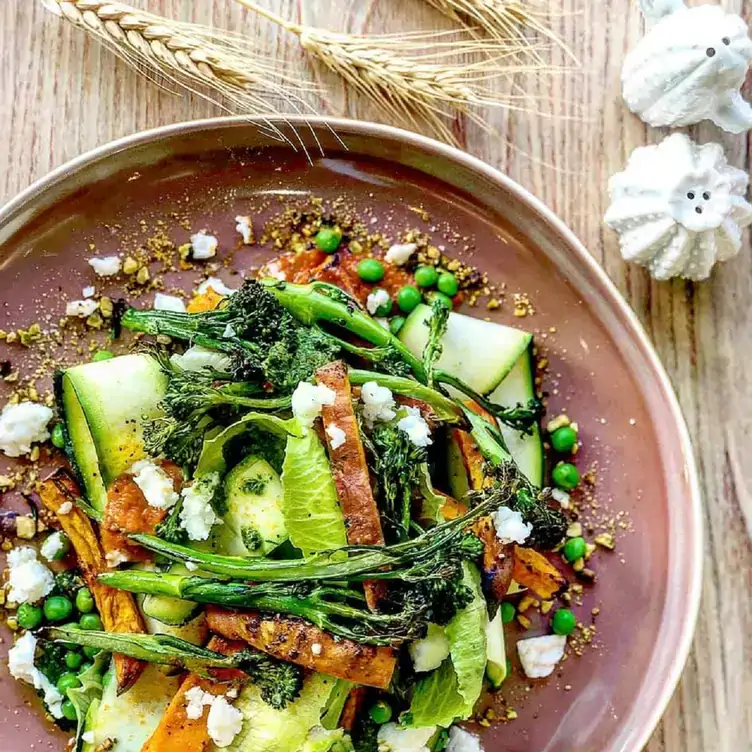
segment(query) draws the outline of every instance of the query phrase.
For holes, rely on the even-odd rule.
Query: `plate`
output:
[[[394,128],[359,122],[293,118],[275,123],[290,143],[276,142],[268,130],[245,118],[224,118],[176,125],[128,137],[88,153],[48,175],[0,211],[0,329],[50,310],[62,315],[64,298],[76,297],[94,278],[86,258],[120,252],[128,244],[146,241],[147,227],[162,219],[165,231],[180,243],[188,241],[187,216],[193,229],[210,228],[226,249],[236,244],[235,215],[258,211],[274,214],[286,203],[314,195],[375,217],[374,227],[396,237],[401,229],[417,227],[506,285],[505,304],[493,313],[480,306],[469,312],[534,330],[549,362],[546,384],[549,416],[565,410],[578,421],[584,446],[577,458],[580,469],[594,468],[595,485],[588,489],[598,505],[587,517],[615,524],[619,541],[615,552],[599,551],[590,561],[598,583],[584,592],[576,614],[589,626],[590,644],[546,682],[528,682],[519,677],[505,684],[495,710],[505,720],[484,730],[484,747],[490,752],[635,752],[644,746],[666,707],[688,654],[699,604],[702,552],[700,497],[688,434],[666,374],[637,319],[596,262],[565,225],[534,197],[501,173],[465,153],[426,138]],[[0,749],[45,748],[52,738],[62,751],[64,737],[50,729],[30,696],[0,668]],[[239,252],[234,262],[244,269],[259,265],[269,254],[256,247]],[[514,316],[513,295],[527,295],[536,313],[523,319]],[[5,635],[3,654],[11,643]]]

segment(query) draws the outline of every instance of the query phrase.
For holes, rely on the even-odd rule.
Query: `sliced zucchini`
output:
[[[487,394],[493,391],[510,372],[520,357],[528,348],[532,340],[532,334],[516,329],[451,312],[446,333],[443,339],[443,351],[436,367],[462,380],[477,392]],[[420,304],[408,317],[399,334],[400,339],[416,356],[421,356],[428,340],[429,332],[428,322],[433,314],[429,306]]]
[[[145,617],[152,619],[164,626],[173,627],[180,627],[187,624],[195,618],[201,610],[201,605],[197,603],[167,596],[146,594],[140,606]],[[194,574],[181,564],[173,564],[169,569],[169,574],[185,575],[189,576]],[[166,633],[160,630],[159,633]]]
[[[447,471],[449,488],[454,498],[458,500],[463,500],[466,496],[470,489],[467,471],[465,467],[460,449],[454,438],[450,435],[447,442]]]
[[[507,673],[507,667],[503,626],[501,615],[501,609],[498,609],[494,618],[488,623],[487,630],[487,660],[486,675],[494,688],[499,688],[506,677]]]
[[[143,455],[142,420],[159,415],[159,403],[166,390],[166,378],[157,361],[147,355],[136,354],[75,366],[58,375],[57,393],[59,408],[64,421],[67,437],[67,452],[83,483],[87,499],[95,509],[102,511],[106,503],[107,486]]]
[[[525,435],[507,426],[502,424],[501,431],[508,448],[520,469],[535,486],[543,486],[545,464],[545,456],[540,428],[537,423],[533,426],[531,434]],[[535,382],[535,370],[532,352],[530,347],[519,359],[510,373],[489,397],[490,401],[501,406],[512,407],[518,404],[525,404],[536,397]]]
[[[225,480],[227,512],[222,519],[224,523],[219,529],[217,536],[217,549],[226,555],[253,556],[265,555],[288,539],[284,516],[282,511],[283,487],[279,476],[267,461],[255,455],[247,457],[231,470]]]
[[[137,683],[128,691],[118,697],[114,668],[107,672],[102,697],[97,706],[93,702],[87,715],[87,732],[91,733],[92,741],[84,744],[83,752],[94,752],[99,749],[109,749],[113,752],[140,752],[159,724],[166,708],[178,689],[181,679],[177,677],[167,677],[156,665],[148,665]],[[108,739],[113,746],[106,745]]]

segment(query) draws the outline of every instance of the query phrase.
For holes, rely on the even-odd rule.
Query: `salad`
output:
[[[68,317],[90,320],[102,310],[115,337],[131,336],[131,351],[115,357],[109,350],[57,371],[53,406],[30,398],[8,403],[0,415],[0,449],[11,458],[33,454],[47,440],[60,449],[54,472],[35,486],[41,510],[32,534],[22,535],[22,516],[7,561],[5,606],[17,637],[8,657],[11,675],[35,688],[51,718],[72,735],[77,752],[162,752],[223,749],[241,752],[466,752],[483,749],[476,722],[489,726],[488,697],[501,690],[513,663],[529,680],[543,680],[558,670],[578,625],[567,590],[594,581],[587,562],[594,549],[567,511],[581,475],[573,461],[579,442],[576,424],[565,414],[542,423],[542,403],[532,333],[455,312],[482,278],[441,255],[421,257],[415,242],[364,251],[334,220],[317,220],[305,247],[278,256],[234,288],[212,277],[189,298],[158,292],[150,308],[92,301],[92,296],[66,304]],[[218,240],[202,231],[179,251],[193,264],[216,255]],[[89,261],[99,277],[145,276],[116,256]],[[505,646],[505,624],[532,625],[525,612],[532,608],[543,618],[514,648]],[[238,231],[246,243],[253,242],[250,219],[238,217]]]

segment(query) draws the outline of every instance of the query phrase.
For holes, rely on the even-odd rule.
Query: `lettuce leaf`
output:
[[[88,713],[92,703],[97,702],[101,699],[103,692],[103,684],[102,675],[105,666],[110,660],[110,655],[102,651],[96,657],[91,667],[79,675],[81,683],[80,687],[68,690],[67,694],[76,711],[77,724],[74,750],[82,750],[83,742],[82,737],[85,730],[85,725]]]
[[[417,683],[410,708],[412,719],[411,725],[418,727],[438,725],[448,727],[456,720],[464,720],[470,717],[482,691],[487,657],[487,628],[488,620],[486,603],[481,590],[480,574],[475,566],[466,562],[463,566],[463,583],[472,589],[474,596],[470,604],[456,614],[446,627],[445,632],[450,644],[450,655],[440,667]]]
[[[353,749],[352,743],[350,739],[341,728],[330,730],[317,726],[312,729],[307,738],[301,752],[351,752]]]
[[[347,544],[346,530],[331,470],[324,447],[313,430],[304,428],[301,436],[288,436],[282,475],[283,493],[282,509],[291,543],[306,554],[339,548]]]

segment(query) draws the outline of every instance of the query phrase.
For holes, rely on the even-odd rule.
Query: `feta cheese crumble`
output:
[[[224,748],[230,746],[237,735],[241,731],[243,724],[243,715],[241,711],[235,708],[223,697],[218,697],[211,705],[207,722],[207,728],[210,736],[217,748]]]
[[[392,722],[380,726],[377,738],[379,752],[430,752],[428,742],[436,732],[436,727],[424,727],[416,728],[404,727]]]
[[[216,237],[208,234],[203,230],[195,234],[190,237],[192,257],[197,260],[204,260],[215,257],[218,245],[218,241]]]
[[[153,507],[166,510],[174,506],[179,501],[179,494],[175,492],[172,478],[160,467],[150,460],[140,460],[131,467],[129,472],[134,476],[134,481],[142,492],[148,504]]]
[[[215,700],[215,696],[210,693],[205,692],[200,686],[195,686],[185,692],[186,712],[187,718],[191,720],[197,720],[201,718],[204,711],[204,707],[211,706]]]
[[[387,422],[393,419],[396,415],[395,409],[396,405],[392,393],[387,387],[383,387],[374,382],[367,382],[362,386],[360,399],[363,404],[363,418],[367,426],[372,427],[376,421]]]
[[[336,450],[346,442],[346,432],[334,423],[330,423],[326,428],[326,432],[330,440],[330,447],[332,450]]]
[[[44,674],[34,666],[35,655],[37,644],[37,640],[32,633],[27,631],[15,644],[8,653],[8,665],[10,673],[14,678],[31,684],[34,688],[43,692],[44,696],[44,701],[52,715],[56,718],[63,718],[62,710],[63,696]]]
[[[194,345],[187,350],[182,354],[173,354],[170,359],[176,365],[186,371],[191,371],[198,372],[205,368],[212,368],[220,372],[228,370],[230,366],[230,359],[222,353],[205,348],[199,345]]]
[[[323,384],[315,385],[305,382],[300,382],[293,393],[292,398],[292,413],[302,424],[310,427],[321,413],[323,405],[333,405],[336,396],[334,392]]]
[[[449,731],[449,739],[448,744],[445,749],[445,752],[483,752],[483,748],[481,744],[480,738],[458,726],[452,726]]]
[[[55,532],[48,536],[40,547],[40,553],[42,557],[51,562],[64,551],[65,545],[61,532]]]
[[[120,550],[113,550],[107,552],[105,555],[106,564],[111,568],[116,568],[122,564],[129,562],[129,556]]]
[[[538,637],[525,639],[517,642],[517,650],[524,672],[528,678],[543,678],[549,676],[563,657],[567,641],[566,635],[545,635]]]
[[[235,216],[236,226],[236,230],[242,237],[244,245],[251,245],[253,242],[253,231],[250,216]]]
[[[532,532],[533,528],[531,524],[524,523],[521,513],[502,506],[495,512],[492,516],[497,538],[503,543],[508,544],[514,542],[520,545],[523,545]]]
[[[54,589],[55,583],[53,574],[42,562],[38,561],[36,549],[29,547],[22,547],[10,550],[7,559],[10,589],[8,596],[8,600],[18,603],[34,603],[42,599]]]
[[[178,312],[182,313],[186,311],[186,307],[184,301],[179,297],[157,292],[154,299],[154,309],[157,310]]]
[[[97,301],[90,299],[83,300],[75,300],[67,303],[65,312],[66,316],[83,318],[87,318],[93,314],[98,308],[99,305]]]
[[[194,541],[208,540],[213,526],[218,522],[218,518],[212,506],[212,502],[221,478],[217,472],[211,474],[198,478],[189,486],[182,490],[183,505],[180,514],[181,525],[186,531],[190,539]]]
[[[571,497],[567,492],[562,489],[554,488],[551,494],[553,499],[558,502],[563,509],[569,509],[571,501]]]
[[[83,298],[89,298],[93,297],[96,293],[96,288],[93,286],[87,286],[82,289],[82,294]]]
[[[417,249],[417,245],[414,243],[407,243],[405,244],[393,244],[388,250],[385,256],[385,260],[390,263],[400,266],[405,265]]]
[[[402,409],[408,413],[397,422],[397,428],[406,433],[411,442],[418,447],[427,447],[433,443],[431,437],[429,425],[422,416],[420,410],[416,407],[409,406]]]
[[[224,296],[229,296],[235,293],[236,290],[227,286],[222,280],[216,277],[210,277],[202,282],[197,289],[197,293],[204,294],[211,288],[218,294]]]
[[[121,259],[117,256],[109,256],[101,258],[95,257],[89,259],[88,262],[98,276],[103,277],[115,276],[120,271],[122,264]]]
[[[377,289],[377,290],[369,294],[366,301],[366,308],[371,315],[375,315],[378,309],[383,305],[389,303],[391,299],[389,293],[383,289]]]
[[[450,654],[450,646],[444,630],[441,626],[429,623],[426,637],[412,642],[408,648],[410,656],[413,662],[414,670],[419,673],[431,671],[439,667]]]
[[[316,656],[320,656],[321,655],[323,650],[323,646],[319,643],[313,643],[311,646],[311,650],[312,654]]]
[[[67,501],[59,506],[57,513],[63,515],[71,514],[70,513],[73,509],[73,502]]]
[[[33,402],[25,401],[15,404],[7,404],[0,413],[0,449],[9,457],[18,457],[31,452],[33,442],[45,442],[50,436],[47,426],[53,416],[53,412],[49,407]]]

